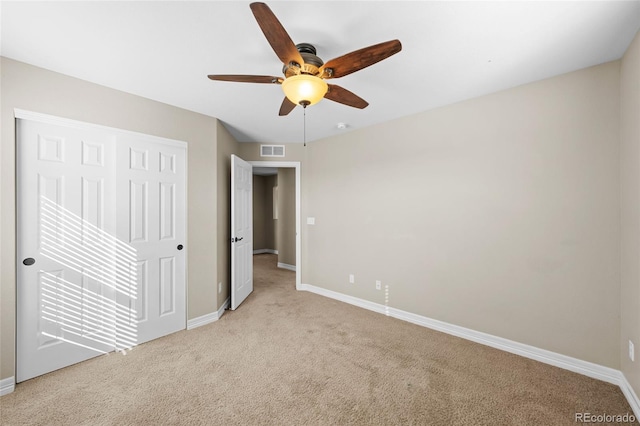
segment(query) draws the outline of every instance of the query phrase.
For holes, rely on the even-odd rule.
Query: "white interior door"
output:
[[[185,328],[185,253],[176,247],[185,241],[185,146],[163,144],[100,127],[82,126],[66,120],[46,119],[42,121],[17,119],[16,124],[17,148],[17,259],[17,382],[21,381],[115,350],[127,349],[139,343]]]
[[[253,227],[252,184],[253,176],[251,164],[232,154],[231,159],[231,309],[235,310],[248,296],[253,290]]]

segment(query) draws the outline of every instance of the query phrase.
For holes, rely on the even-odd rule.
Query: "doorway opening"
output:
[[[296,289],[300,290],[301,278],[301,247],[300,194],[300,162],[262,161],[249,161],[253,168],[254,189],[254,254],[269,253],[278,255],[277,267],[294,271],[296,275]]]

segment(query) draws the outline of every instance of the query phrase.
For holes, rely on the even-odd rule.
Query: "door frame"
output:
[[[301,285],[302,268],[301,253],[301,196],[301,163],[296,161],[247,161],[254,167],[290,168],[295,168],[295,181],[296,229],[296,290],[302,290]]]

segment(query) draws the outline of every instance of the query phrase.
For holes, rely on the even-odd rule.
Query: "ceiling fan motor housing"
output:
[[[308,43],[300,43],[295,46],[305,62],[299,66],[292,63],[283,65],[283,72],[286,78],[294,75],[305,74],[309,74],[315,76],[319,74],[319,68],[325,63],[316,54],[316,48],[312,45]]]

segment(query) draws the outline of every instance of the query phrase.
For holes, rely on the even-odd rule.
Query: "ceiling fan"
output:
[[[400,40],[392,40],[360,49],[331,60],[325,63],[317,56],[315,47],[308,43],[294,44],[287,32],[271,10],[265,3],[253,2],[250,7],[267,40],[283,64],[283,77],[256,75],[207,75],[210,80],[252,83],[278,84],[282,86],[285,96],[279,111],[280,116],[288,115],[298,104],[305,108],[325,98],[342,104],[361,109],[368,106],[368,102],[346,89],[334,84],[327,84],[324,80],[342,77],[367,67],[398,53],[402,48]]]

